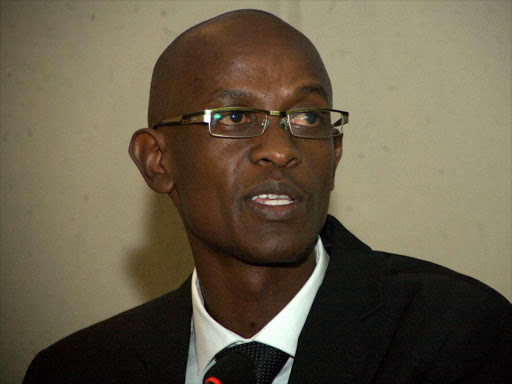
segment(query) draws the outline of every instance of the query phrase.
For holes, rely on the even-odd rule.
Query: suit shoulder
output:
[[[74,378],[72,382],[80,383],[99,382],[115,382],[112,378],[123,378],[122,382],[143,383],[146,369],[144,360],[140,357],[140,351],[150,344],[154,344],[153,338],[172,335],[173,330],[177,328],[183,329],[185,324],[190,324],[191,305],[184,295],[183,287],[177,290],[78,331],[64,338],[40,352],[33,360],[27,372],[24,383],[37,383],[50,381],[55,383],[62,382],[69,382],[70,376]],[[168,342],[172,342],[171,336]]]
[[[446,382],[448,378],[466,374],[470,377],[482,377],[481,382],[495,382],[488,378],[511,377],[509,363],[512,356],[512,304],[496,291],[478,280],[433,263],[408,257],[381,252],[373,252],[373,256],[377,259],[382,304],[379,320],[379,329],[385,329],[384,323],[388,323],[389,340],[388,351],[390,355],[413,362],[419,366],[430,367],[433,382]]]
[[[510,329],[512,318],[512,304],[498,292],[478,280],[433,263],[409,257],[382,252],[373,252],[374,257],[378,258],[379,272],[383,297],[388,304],[400,307],[415,318],[421,314],[431,319],[444,319],[448,327],[479,328],[486,323],[490,327],[506,328]]]
[[[173,291],[143,304],[120,313],[112,317],[92,325],[76,332],[66,337],[48,348],[50,350],[61,348],[67,345],[96,344],[110,343],[116,341],[119,343],[125,340],[129,342],[129,338],[141,332],[151,324],[164,322],[172,327],[175,316],[181,316],[184,309],[178,299],[179,291]]]

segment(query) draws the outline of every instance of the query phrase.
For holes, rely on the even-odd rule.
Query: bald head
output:
[[[207,92],[215,92],[210,86],[210,80],[216,80],[217,85],[221,77],[244,75],[246,81],[250,82],[253,78],[255,68],[250,68],[251,56],[263,58],[269,62],[285,61],[292,57],[305,62],[309,68],[305,71],[313,71],[323,82],[322,88],[331,103],[331,84],[323,63],[315,47],[306,36],[279,18],[267,12],[256,10],[237,10],[216,17],[199,24],[184,32],[169,45],[159,58],[155,66],[152,78],[148,113],[148,122],[150,127],[156,122],[177,115],[194,112],[205,109],[206,105],[196,105],[196,101]],[[284,66],[273,74],[279,76],[288,69]],[[264,107],[255,105],[251,107]]]

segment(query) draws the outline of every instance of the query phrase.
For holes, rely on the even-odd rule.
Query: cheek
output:
[[[334,182],[334,152],[332,144],[325,144],[319,147],[310,148],[308,159],[310,164],[307,168],[311,171],[310,180],[310,186],[312,191],[316,191],[312,194],[313,202],[312,206],[313,212],[311,212],[312,220],[318,222],[314,225],[320,226],[323,225],[323,221],[328,211],[331,191],[332,191]]]
[[[232,212],[234,197],[237,192],[238,180],[237,178],[241,155],[228,146],[224,141],[213,138],[209,136],[202,140],[196,140],[192,143],[183,142],[177,150],[174,162],[176,166],[175,177],[175,186],[179,196],[182,213],[187,225],[195,232],[200,232],[216,230],[221,231],[227,227],[226,218],[227,213]]]
[[[309,164],[308,168],[312,171],[312,179],[316,185],[316,188],[322,190],[331,190],[334,171],[334,148],[332,142],[321,142],[307,149],[307,156],[305,156]]]

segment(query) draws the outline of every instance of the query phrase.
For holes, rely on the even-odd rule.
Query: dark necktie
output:
[[[216,371],[223,370],[221,366],[225,366],[228,371],[237,371],[230,366],[231,364],[240,365],[244,364],[244,356],[248,362],[244,367],[237,367],[242,377],[235,378],[230,380],[226,375],[226,380],[210,381],[212,383],[216,383],[220,382],[224,384],[241,382],[245,383],[250,381],[252,375],[255,384],[271,384],[274,379],[281,370],[288,359],[289,355],[282,351],[273,347],[257,342],[248,342],[250,343],[240,344],[226,348],[215,355],[216,363],[205,375],[204,382],[208,383],[207,379],[211,377],[221,377],[224,373]],[[230,372],[227,376],[232,376]]]

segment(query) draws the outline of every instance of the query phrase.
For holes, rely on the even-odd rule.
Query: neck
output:
[[[250,338],[258,332],[280,312],[292,299],[302,287],[311,275],[316,265],[314,248],[301,263],[291,266],[270,266],[252,265],[223,254],[212,255],[212,252],[193,252],[206,310],[219,324],[245,338]]]

